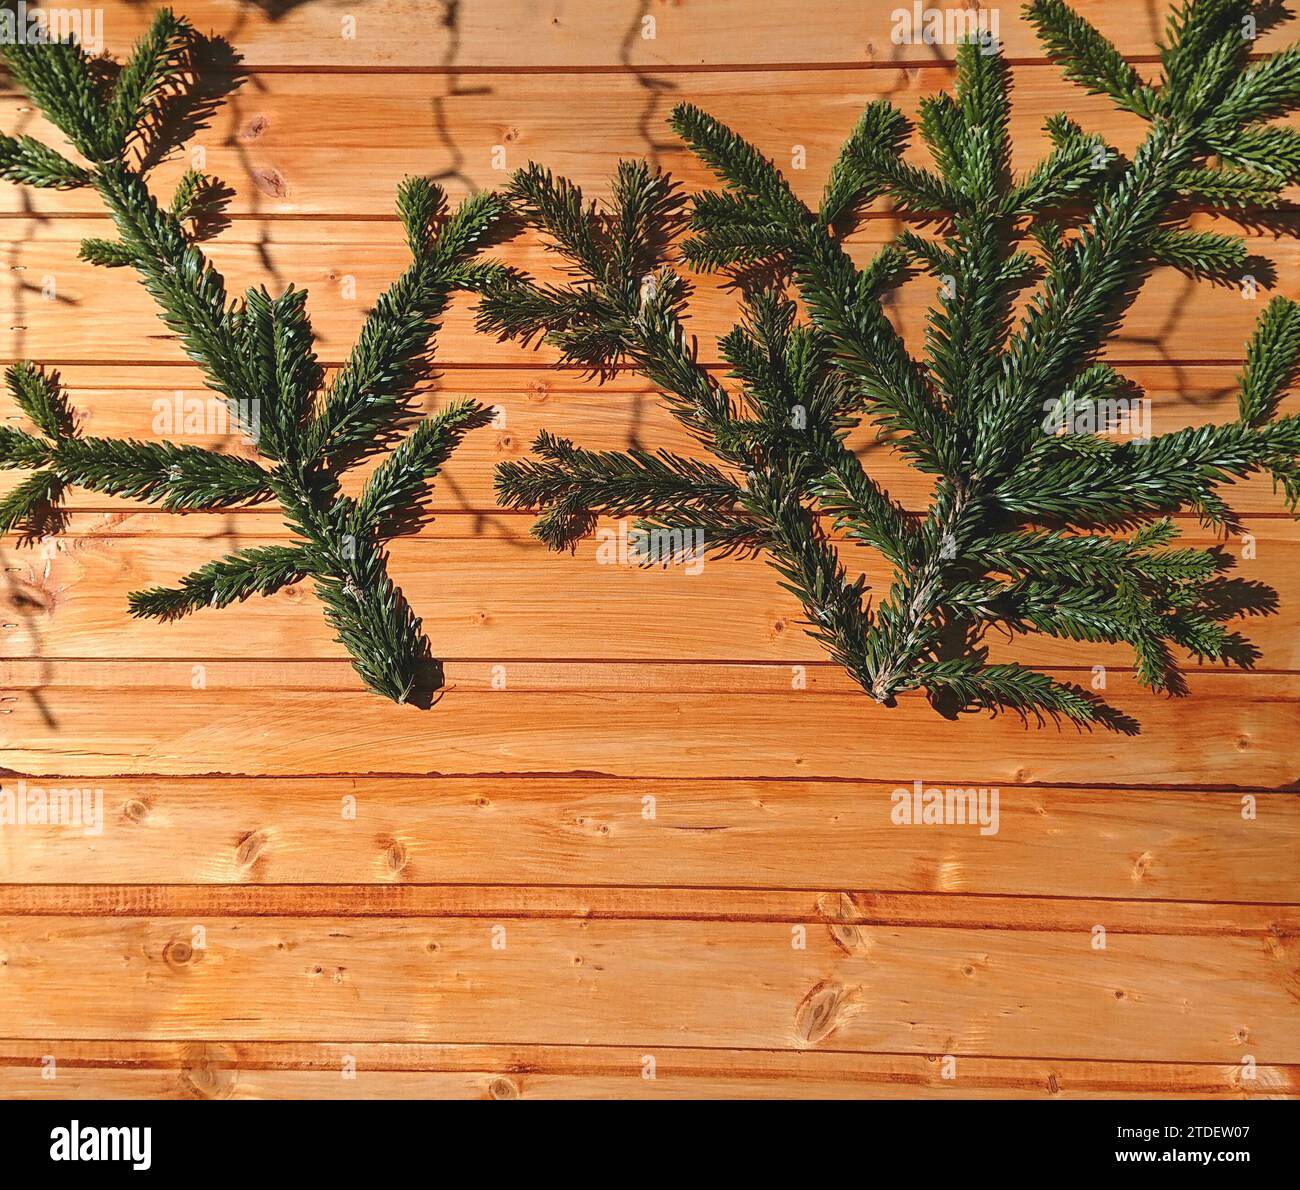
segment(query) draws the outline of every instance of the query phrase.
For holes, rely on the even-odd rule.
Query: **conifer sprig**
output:
[[[487,423],[491,411],[472,401],[458,402],[417,424],[376,469],[359,498],[341,493],[342,469],[387,444],[410,419],[413,384],[423,373],[439,319],[455,289],[482,286],[494,271],[472,263],[482,241],[505,207],[492,195],[476,195],[444,218],[442,191],[421,177],[404,181],[397,203],[414,260],[405,273],[378,299],[347,362],[327,386],[316,356],[304,291],[290,287],[277,297],[256,288],[235,299],[199,246],[193,223],[214,183],[191,170],[183,176],[170,203],[159,202],[146,183],[147,148],[159,136],[168,101],[192,82],[196,36],[188,22],[164,8],[112,81],[74,44],[25,44],[2,47],[8,69],[87,162],[79,164],[31,138],[0,137],[0,173],[16,182],[49,187],[90,186],[99,193],[118,236],[84,241],[82,259],[109,267],[132,266],[159,306],[162,318],[258,450],[261,462],[187,445],[81,437],[56,378],[26,363],[9,369],[8,385],[36,432],[0,427],[0,465],[34,472],[0,503],[0,531],[38,532],[44,513],[70,485],[154,502],[166,509],[214,509],[276,498],[299,541],[293,545],[241,550],[185,576],[177,587],[134,592],[128,602],[133,615],[166,619],[272,592],[305,578],[313,580],[329,622],[367,687],[397,702],[409,701],[431,656],[417,618],[387,574],[384,539],[411,517],[425,487],[467,432]]]
[[[880,702],[919,688],[944,707],[1118,723],[1096,697],[1019,664],[989,664],[981,639],[989,627],[1131,647],[1139,680],[1155,689],[1181,689],[1174,654],[1250,663],[1251,647],[1223,624],[1232,617],[1218,552],[1175,547],[1173,514],[1190,510],[1212,525],[1236,524],[1220,490],[1230,479],[1269,473],[1293,505],[1300,496],[1300,418],[1277,413],[1300,356],[1300,306],[1279,297],[1267,306],[1245,355],[1237,422],[1124,441],[1112,436],[1109,410],[1137,411],[1141,390],[1097,358],[1148,271],[1162,264],[1217,281],[1238,275],[1246,261],[1241,237],[1185,227],[1188,204],[1217,209],[1271,205],[1300,174],[1300,139],[1266,121],[1300,105],[1296,50],[1249,63],[1249,0],[1188,0],[1170,17],[1159,83],[1148,83],[1098,31],[1059,0],[1032,0],[1025,12],[1068,77],[1148,121],[1147,136],[1129,161],[1062,114],[1047,120],[1053,152],[1022,179],[1011,173],[1009,72],[995,46],[959,46],[955,94],[923,100],[918,123],[934,167],[903,160],[909,124],[887,101],[870,103],[834,165],[819,210],[809,210],[770,160],[722,123],[687,103],[675,109],[672,125],[726,187],[694,196],[682,256],[692,268],[732,273],[749,292],[746,321],[718,344],[737,386],[731,391],[698,364],[680,320],[690,286],[648,245],[631,265],[614,251],[613,232],[673,186],[658,172],[622,162],[610,204],[593,209],[572,184],[534,165],[519,173],[509,193],[523,219],[546,232],[574,272],[569,285],[540,285],[513,275],[490,287],[479,309],[482,328],[525,341],[545,336],[567,359],[600,370],[634,366],[660,387],[670,408],[719,459],[716,477],[650,452],[590,452],[544,435],[533,460],[502,465],[496,482],[505,503],[542,510],[535,532],[557,549],[587,530],[597,514],[638,515],[641,527],[704,531],[717,547],[762,549],[804,606],[809,632]],[[934,479],[925,515],[910,516],[875,482],[846,444],[847,432],[862,420],[889,434],[889,444]],[[898,210],[922,212],[938,233],[909,229],[861,266],[846,251],[842,238],[864,206],[883,196]],[[918,357],[885,314],[883,296],[915,270],[931,272],[939,290]],[[836,535],[872,547],[894,573],[874,600],[863,578],[851,579]],[[792,280],[811,323],[802,327],[779,285],[783,270]],[[673,229],[673,205],[658,212],[657,247]]]

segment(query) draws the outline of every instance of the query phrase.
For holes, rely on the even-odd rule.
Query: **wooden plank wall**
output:
[[[884,710],[858,694],[801,633],[797,609],[761,562],[709,561],[697,575],[599,564],[594,542],[554,558],[527,537],[528,518],[493,507],[490,472],[546,426],[591,445],[692,448],[632,376],[599,387],[537,355],[475,337],[463,302],[445,325],[428,406],[470,392],[500,406],[500,425],[473,435],[436,488],[433,523],[393,546],[393,566],[446,662],[447,689],[433,710],[399,709],[363,694],[306,588],[166,627],[129,620],[124,597],[238,545],[286,536],[271,509],[172,517],[123,501],[77,496],[66,535],[26,546],[4,541],[0,619],[0,761],[6,786],[88,789],[103,796],[104,829],[0,827],[0,1096],[246,1096],[1279,1096],[1300,1090],[1300,910],[1297,906],[1300,530],[1264,483],[1243,483],[1235,494],[1252,536],[1223,541],[1240,577],[1276,587],[1282,611],[1248,625],[1262,652],[1255,673],[1194,669],[1183,701],[1138,692],[1122,651],[1026,641],[996,648],[1082,680],[1106,666],[1108,698],[1143,724],[1139,736],[940,718],[916,697]],[[307,284],[325,359],[341,360],[368,304],[403,264],[391,195],[403,172],[429,172],[458,197],[534,156],[600,194],[618,156],[647,156],[700,183],[704,179],[663,124],[675,100],[700,101],[784,162],[802,145],[808,166],[790,177],[811,198],[862,103],[887,94],[904,106],[951,82],[950,47],[891,43],[890,5],[777,0],[194,1],[178,8],[243,51],[250,75],[198,143],[235,193],[231,225],[212,249],[232,283]],[[90,433],[155,435],[154,401],[203,393],[134,280],[77,263],[77,240],[104,227],[92,196],[0,189],[0,355],[59,365]],[[1232,417],[1234,372],[1259,303],[1162,273],[1149,281],[1110,354],[1152,393],[1156,430]],[[1130,149],[1141,129],[1060,80],[1010,5],[1000,27],[1015,67],[1017,164],[1041,152],[1043,116],[1060,108]],[[1000,788],[1000,831],[890,825],[890,791],[916,781]],[[1151,62],[1162,6],[1086,0],[1077,5],[1139,62]],[[1297,241],[1257,228],[1255,250],[1276,262],[1276,289],[1300,297]],[[732,309],[728,294],[704,281],[692,321],[708,359]],[[864,435],[858,446],[887,484],[915,508],[926,485]],[[108,49],[125,48],[149,18],[146,4],[113,2],[104,9]],[[914,282],[897,304],[907,334],[920,330],[928,288]],[[4,92],[0,128],[41,129],[21,95]],[[884,211],[853,240],[863,253],[893,230]],[[545,270],[536,242],[523,237],[501,255]],[[199,432],[191,440],[238,451],[232,439]]]

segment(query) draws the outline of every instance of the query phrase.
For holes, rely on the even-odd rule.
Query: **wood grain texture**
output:
[[[48,1041],[0,1041],[0,1095],[27,1098],[97,1096],[215,1100],[258,1098],[564,1099],[579,1098],[866,1098],[933,1099],[950,1098],[1065,1099],[1134,1096],[1167,1099],[1291,1098],[1300,1088],[1300,1068],[1284,1065],[1256,1066],[1251,1079],[1242,1064],[1148,1063],[969,1057],[946,1065],[946,1078],[936,1056],[653,1047],[477,1045],[418,1043]]]
[[[928,63],[952,59],[952,44],[894,43],[893,3],[850,5],[824,0],[793,6],[778,0],[520,0],[452,4],[445,0],[383,0],[359,8],[342,0],[298,1],[262,6],[234,0],[189,0],[180,7],[202,31],[223,35],[237,44],[248,63],[291,67],[405,68],[430,71],[583,68],[623,71],[667,66],[682,69],[722,64],[741,68],[787,62],[813,65]],[[1127,55],[1147,57],[1154,53],[1165,21],[1161,8],[1107,0],[1080,0],[1073,6],[1095,24]],[[109,50],[122,53],[148,24],[150,6],[118,0],[105,5],[104,39]],[[1016,4],[1000,6],[998,35],[1013,59],[1042,59],[1041,45]],[[1289,44],[1292,33],[1286,26],[1264,30],[1258,42],[1261,52]],[[646,17],[654,18],[653,36],[647,36]]]
[[[819,1045],[838,1050],[1025,1057],[1039,1054],[1124,1060],[1237,1061],[1252,1051],[1284,1064],[1300,1061],[1300,1003],[1295,994],[1296,943],[1279,937],[1183,937],[1107,934],[1105,950],[1094,949],[1092,933],[821,925],[800,930],[786,922],[405,919],[223,917],[199,921],[148,917],[106,918],[0,917],[7,962],[0,977],[6,1004],[32,1035],[52,1038],[309,1040],[323,1038],[536,1044],[681,1045],[785,1049]],[[111,982],[120,992],[110,1000],[99,991]]]
[[[142,917],[203,921],[216,917],[298,918],[343,916],[413,920],[678,921],[825,924],[842,948],[851,951],[862,943],[861,931],[869,927],[929,927],[1036,932],[1087,933],[1101,923],[1108,934],[1192,937],[1234,936],[1285,937],[1298,932],[1300,909],[1287,905],[1021,897],[772,889],[704,889],[647,886],[598,888],[551,885],[541,888],[476,883],[471,885],[390,884],[378,885],[105,885],[5,886],[0,889],[0,917],[98,916],[128,918]]]
[[[598,774],[602,776],[817,778],[875,779],[985,785],[1101,781],[1110,785],[1288,788],[1300,778],[1300,766],[1288,748],[1300,710],[1300,678],[1291,675],[1195,674],[1185,700],[1144,692],[1126,672],[1109,675],[1106,699],[1141,723],[1141,734],[1022,723],[1015,717],[945,719],[920,696],[902,696],[893,709],[872,704],[837,666],[622,662],[455,662],[445,665],[445,683],[432,714],[411,706],[393,708],[356,689],[348,662],[112,661],[17,661],[0,663],[8,768],[35,774],[366,774]]]
[[[569,177],[593,197],[607,196],[612,163],[621,157],[644,157],[663,167],[690,189],[711,187],[716,180],[669,128],[672,107],[686,96],[738,130],[780,165],[801,198],[814,206],[840,147],[866,103],[885,97],[914,119],[919,98],[954,87],[953,67],[931,65],[910,69],[809,71],[582,74],[498,74],[469,80],[446,75],[406,75],[396,87],[388,75],[335,73],[329,76],[252,72],[244,80],[218,75],[228,99],[202,138],[205,168],[232,188],[230,216],[345,216],[352,219],[393,219],[397,183],[416,166],[437,179],[454,201],[475,190],[500,188],[513,170],[533,159]],[[1052,149],[1042,125],[1044,114],[1060,110],[1128,155],[1135,151],[1145,124],[1071,84],[1051,65],[1024,65],[1014,71],[1013,169],[1025,174]],[[91,191],[24,191],[8,186],[0,196],[0,213],[38,212],[102,216],[102,206]],[[0,125],[40,137],[75,158],[77,152],[18,94],[0,95]],[[155,187],[168,193],[191,158],[177,152],[152,175]],[[930,153],[914,135],[907,158],[928,166]],[[337,169],[340,153],[352,164],[347,172]]]
[[[1193,667],[1183,700],[1138,691],[1124,650],[1027,639],[989,645],[1088,686],[1105,666],[1105,698],[1142,724],[1137,736],[973,716],[950,723],[917,696],[878,708],[809,645],[794,604],[761,561],[709,560],[698,575],[600,563],[595,539],[556,557],[527,538],[528,516],[495,508],[491,472],[546,428],[598,449],[652,446],[700,454],[643,381],[624,375],[603,384],[472,332],[472,302],[456,300],[417,412],[465,393],[496,407],[497,423],[470,436],[434,488],[426,521],[392,544],[392,566],[447,665],[433,709],[395,708],[363,694],[308,585],[167,626],[130,620],[124,596],[241,545],[286,538],[275,507],[171,517],[129,502],[74,491],[67,535],[27,544],[0,539],[0,792],[47,799],[71,790],[101,798],[102,828],[0,822],[0,1097],[337,1098],[1224,1098],[1300,1096],[1300,771],[1293,744],[1300,721],[1300,535],[1266,480],[1234,486],[1246,533],[1219,541],[1236,578],[1276,589],[1278,612],[1242,625],[1262,651],[1254,674]],[[891,5],[745,0],[379,0],[185,1],[179,10],[241,50],[250,74],[200,139],[208,169],[232,185],[231,224],[210,247],[231,286],[305,284],[326,363],[342,361],[373,299],[406,265],[391,198],[403,173],[429,173],[457,199],[534,157],[602,196],[619,156],[648,156],[695,188],[709,181],[663,123],[679,99],[701,104],[755,140],[810,202],[863,103],[884,95],[912,114],[920,97],[952,85],[951,44],[895,43]],[[0,189],[0,359],[35,358],[61,369],[86,434],[176,439],[247,455],[222,425],[169,422],[177,393],[203,416],[208,393],[134,278],[77,261],[80,237],[105,234],[92,194],[23,191]],[[1162,270],[1148,279],[1108,356],[1147,391],[1155,433],[1235,417],[1235,376],[1260,302]],[[1131,152],[1141,127],[1059,79],[1015,5],[997,9],[1014,70],[1014,167],[1026,170],[1044,150],[1043,118],[1058,109]],[[998,833],[968,825],[894,826],[891,794],[913,784],[998,788]],[[1114,0],[1075,1],[1148,74],[1164,14]],[[1294,210],[1250,231],[1262,289],[1300,296]],[[923,510],[929,487],[865,427],[852,445],[897,499]],[[735,296],[701,278],[690,324],[707,363],[736,313]],[[119,52],[144,28],[150,6],[115,0],[104,7],[106,47]],[[915,346],[934,287],[922,278],[901,289],[890,314]],[[45,134],[45,125],[7,82],[0,85],[0,130]],[[849,245],[864,260],[900,226],[878,207]],[[527,235],[495,254],[550,278],[554,261]],[[1290,42],[1294,26],[1263,30],[1259,52]],[[189,160],[177,155],[154,178],[166,190]],[[876,584],[887,579],[869,553],[851,552]],[[13,400],[0,393],[0,423],[18,424]],[[1189,542],[1215,540],[1183,516]]]
[[[1293,794],[1246,795],[1216,788],[1203,791],[1026,786],[1002,788],[996,843],[960,824],[911,829],[890,822],[892,784],[860,781],[521,778],[494,776],[463,778],[95,778],[90,789],[102,791],[103,831],[38,828],[0,831],[0,877],[15,884],[8,905],[54,906],[42,887],[78,878],[94,896],[97,885],[124,882],[145,897],[154,885],[317,885],[400,886],[412,882],[511,887],[522,897],[538,897],[559,875],[581,888],[622,888],[627,911],[655,912],[664,888],[845,889],[940,894],[939,905],[951,894],[1197,901],[1214,904],[1293,901],[1295,853],[1300,845],[1300,799]],[[62,775],[27,782],[41,788],[86,788],[87,779]],[[983,900],[973,900],[971,912],[987,912]]]

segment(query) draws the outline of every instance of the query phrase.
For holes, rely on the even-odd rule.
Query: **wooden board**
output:
[[[513,170],[533,159],[569,177],[595,198],[608,195],[612,163],[621,157],[646,157],[693,189],[714,185],[714,177],[680,141],[667,123],[673,106],[687,97],[742,133],[779,164],[802,199],[816,206],[828,171],[865,104],[884,97],[913,119],[919,98],[954,86],[953,67],[931,65],[909,69],[821,71],[695,72],[686,80],[671,74],[504,74],[464,79],[442,74],[404,76],[397,88],[385,74],[333,74],[326,93],[317,75],[253,72],[244,80],[222,75],[229,98],[201,139],[204,168],[233,188],[229,215],[345,215],[350,218],[394,218],[395,191],[402,176],[417,171],[435,178],[455,201],[474,190],[500,188]],[[1027,65],[1015,73],[1014,168],[1024,174],[1051,150],[1042,115],[1059,109],[1127,154],[1134,150],[1146,125],[1137,118],[1063,80],[1057,67]],[[6,189],[0,193],[0,212],[103,213],[94,192]],[[39,137],[75,158],[75,150],[19,94],[0,95],[0,126]],[[192,160],[192,151],[175,153],[152,175],[157,188],[168,191]],[[929,165],[928,151],[914,134],[908,159]],[[350,161],[345,193],[338,171],[340,153]]]
[[[1294,887],[1294,856],[1300,841],[1300,798],[1288,793],[1253,795],[1226,790],[1021,786],[1002,790],[996,843],[958,823],[911,830],[890,822],[894,784],[864,781],[525,777],[486,777],[94,778],[92,791],[102,791],[104,829],[97,835],[74,829],[0,833],[0,877],[13,883],[6,904],[34,909],[72,903],[41,888],[81,879],[87,897],[100,885],[126,882],[136,899],[114,895],[112,906],[157,912],[153,886],[173,886],[168,895],[196,894],[201,885],[317,885],[312,903],[326,904],[327,884],[368,885],[367,897],[433,880],[458,887],[472,909],[489,884],[536,901],[558,874],[581,888],[617,891],[624,913],[659,914],[674,889],[716,889],[855,890],[856,903],[880,911],[879,889],[935,895],[928,904],[940,908],[967,893],[968,924],[989,913],[989,896],[1044,896],[1203,903],[1202,911],[1239,902],[1288,902]],[[39,788],[86,788],[84,778],[61,776],[28,781]],[[1010,900],[1010,922],[1024,919]]]
[[[392,543],[390,571],[441,646],[441,659],[640,658],[657,661],[820,662],[823,653],[806,633],[806,612],[762,557],[720,557],[681,566],[638,565],[627,557],[628,522],[604,522],[571,552],[554,553],[528,533],[530,517],[486,510],[477,514],[438,514],[415,535]],[[225,514],[200,516],[148,513],[78,514],[58,540],[3,550],[9,612],[0,622],[0,655],[17,658],[142,657],[157,658],[340,657],[308,580],[230,608],[205,609],[174,623],[132,619],[126,611],[130,591],[174,583],[209,560],[247,546],[294,540],[274,515]],[[1181,543],[1219,550],[1227,583],[1257,584],[1277,598],[1300,568],[1300,525],[1290,518],[1260,517],[1247,536],[1212,534],[1183,520]],[[1051,666],[1128,668],[1134,661],[1127,647],[990,633],[987,640],[994,656]],[[1300,644],[1285,615],[1244,615],[1232,622],[1254,642],[1261,670],[1293,670],[1300,666]],[[893,571],[872,551],[840,541],[845,564],[865,571],[875,590],[887,590]]]
[[[442,365],[412,403],[413,414],[430,414],[449,400],[469,396],[494,409],[492,425],[469,435],[444,468],[426,503],[432,511],[493,514],[478,521],[481,532],[500,532],[509,513],[495,505],[494,470],[500,462],[527,457],[538,432],[549,429],[593,450],[623,450],[637,446],[668,450],[693,458],[708,457],[698,441],[681,426],[644,382],[622,375],[599,384],[573,369],[548,368],[540,360],[535,367],[483,368]],[[216,396],[204,389],[201,374],[189,365],[69,365],[59,368],[82,432],[88,435],[174,440],[245,457],[255,454]],[[1227,422],[1237,417],[1236,365],[1127,365],[1122,371],[1145,391],[1152,432],[1162,433],[1202,424]],[[848,441],[876,479],[910,509],[924,510],[932,480],[905,464],[868,421],[853,431]],[[1231,502],[1242,515],[1286,513],[1269,477],[1253,476],[1232,486]],[[72,489],[65,502],[70,509],[120,512],[148,507],[138,501]],[[7,390],[0,392],[0,420],[16,425],[28,424]],[[242,510],[241,517],[279,518],[273,504]],[[364,463],[345,478],[350,491],[358,489],[371,468]],[[22,480],[22,472],[0,472],[0,493]],[[1282,412],[1300,410],[1300,400],[1287,396]],[[82,532],[92,532],[95,522],[82,518],[73,523]],[[113,531],[129,532],[128,522]]]
[[[970,1098],[1065,1099],[1137,1096],[1166,1099],[1290,1098],[1300,1086],[1300,1069],[1284,1065],[1255,1066],[1253,1079],[1243,1077],[1244,1065],[968,1058],[943,1065],[933,1056],[657,1047],[647,1055],[645,1047],[477,1045],[423,1043],[169,1042],[58,1041],[44,1046],[0,1041],[0,1094],[22,1098],[109,1097],[208,1100],[260,1098],[494,1099],[651,1098],[821,1099],[838,1097],[914,1099]]]
[[[75,218],[45,220],[17,218],[0,221],[0,262],[8,262],[7,285],[0,287],[0,359],[35,359],[54,366],[108,359],[134,363],[159,363],[183,359],[173,337],[160,322],[150,296],[123,271],[89,267],[77,258],[81,238],[104,234],[103,221]],[[310,310],[322,361],[339,364],[346,358],[370,305],[410,263],[400,226],[392,222],[295,220],[240,222],[208,247],[233,294],[258,283],[279,292],[289,280],[311,292]],[[1288,234],[1247,236],[1261,282],[1276,273],[1274,287],[1248,290],[1195,282],[1170,269],[1159,269],[1147,280],[1106,350],[1107,358],[1123,363],[1190,362],[1235,364],[1243,360],[1247,340],[1270,292],[1300,298],[1300,243]],[[473,302],[461,294],[444,320],[436,348],[439,364],[508,365],[555,362],[550,348],[531,351],[475,332]],[[733,327],[739,315],[739,300],[723,277],[698,276],[686,326],[699,339],[702,360],[720,362],[715,340]],[[926,315],[937,289],[934,277],[919,276],[898,288],[887,308],[910,345],[921,349]],[[545,280],[559,279],[562,269],[537,236],[526,234],[491,252],[493,257]],[[897,234],[900,224],[885,218],[868,221],[849,241],[852,256],[864,262]],[[1195,227],[1214,228],[1210,220],[1196,220]]]
[[[684,71],[717,64],[741,68],[789,63],[818,66],[870,63],[888,65],[951,60],[955,49],[951,42],[894,41],[894,4],[847,5],[825,0],[793,6],[781,0],[693,0],[689,3],[645,3],[641,0],[494,0],[489,4],[454,4],[446,0],[384,0],[359,8],[343,0],[285,0],[264,6],[233,0],[190,0],[179,6],[201,30],[232,39],[248,63],[295,69],[322,67],[443,72],[580,68],[619,72],[668,66]],[[1074,8],[1096,24],[1126,54],[1149,58],[1156,50],[1165,19],[1160,11],[1107,0],[1078,0]],[[104,40],[108,50],[122,53],[149,23],[149,7],[120,0],[105,5]],[[1011,59],[1041,59],[1042,46],[1016,6],[1002,6],[997,33]],[[1262,29],[1259,50],[1277,49],[1295,40],[1291,28]]]
[[[1170,786],[1217,784],[1251,789],[1292,787],[1300,776],[1300,765],[1287,746],[1300,713],[1300,676],[1224,673],[1193,674],[1186,700],[1147,693],[1126,672],[1109,673],[1105,698],[1141,725],[1140,735],[1068,726],[1025,727],[1016,717],[943,719],[920,695],[905,695],[890,709],[868,701],[844,673],[832,665],[492,661],[447,663],[433,715],[413,706],[394,708],[358,689],[348,662],[76,661],[0,661],[10,768],[40,775],[363,774],[596,774],[601,776],[824,777],[992,786],[1035,782],[1076,784],[1104,777],[1107,784]],[[1065,671],[1060,676],[1090,682],[1090,674]]]
[[[1300,1062],[1300,1006],[1295,995],[1296,943],[1267,936],[1195,937],[1107,934],[1105,950],[1095,948],[1092,927],[1070,932],[820,925],[765,922],[590,920],[241,917],[211,919],[21,917],[1,920],[7,953],[6,1002],[31,1033],[52,1039],[129,1038],[147,1039],[416,1041],[795,1049],[818,1044],[837,1050],[1022,1057],[1043,1053],[1068,1058],[1229,1062],[1256,1050],[1283,1064]],[[121,994],[110,999],[101,990],[111,979]]]
[[[803,635],[798,608],[761,560],[710,559],[697,574],[608,563],[593,540],[553,556],[528,537],[529,514],[495,508],[491,473],[546,428],[594,448],[660,447],[700,455],[645,382],[623,375],[602,386],[538,353],[477,336],[464,298],[449,313],[417,413],[469,394],[495,407],[496,423],[471,435],[432,491],[427,520],[392,543],[392,571],[424,620],[446,680],[432,709],[395,708],[363,693],[308,584],[168,626],[131,620],[125,596],[242,545],[288,539],[276,507],[183,516],[74,491],[66,535],[30,544],[0,538],[0,792],[99,808],[86,825],[0,822],[0,1097],[641,1098],[1293,1098],[1300,1094],[1300,770],[1293,743],[1300,720],[1300,532],[1265,479],[1235,485],[1245,532],[1220,540],[1182,516],[1187,541],[1222,548],[1236,578],[1275,589],[1280,610],[1240,624],[1262,651],[1252,674],[1191,665],[1186,699],[1139,691],[1125,649],[994,638],[989,647],[1099,691],[1142,727],[1136,735],[972,715],[951,723],[916,695],[877,707]],[[537,158],[602,197],[619,156],[647,156],[696,188],[709,182],[663,122],[676,101],[699,102],[774,156],[810,203],[863,103],[884,95],[913,115],[920,97],[951,86],[953,45],[893,40],[893,6],[717,0],[664,3],[188,0],[178,8],[243,52],[249,75],[196,143],[232,190],[231,224],[210,247],[232,286],[305,284],[325,362],[340,363],[374,298],[406,265],[392,194],[403,173],[430,174],[456,199]],[[214,413],[201,380],[132,276],[79,262],[79,239],[107,231],[92,193],[27,191],[0,187],[0,361],[32,357],[61,370],[85,433],[185,441],[246,456],[250,448],[218,423],[175,424],[176,411]],[[1146,283],[1107,355],[1147,392],[1154,432],[1232,419],[1243,347],[1269,290],[1300,297],[1296,215],[1288,209],[1271,232],[1252,225],[1256,300],[1159,270]],[[1129,153],[1141,126],[1060,79],[1015,6],[997,10],[1014,77],[1015,168],[1027,170],[1044,151],[1043,118],[1061,109]],[[997,791],[997,827],[894,824],[895,794],[914,786]],[[1151,74],[1163,15],[1114,0],[1076,5]],[[864,425],[851,444],[895,497],[921,511],[930,487]],[[711,367],[737,303],[715,280],[700,278],[690,324]],[[103,8],[106,47],[119,52],[146,24],[149,6],[115,0]],[[921,278],[901,289],[890,313],[917,346],[934,284]],[[9,84],[0,85],[0,131],[46,134],[42,120]],[[878,206],[849,243],[864,260],[902,226]],[[558,275],[534,236],[494,251],[544,278]],[[878,586],[888,578],[869,552],[845,550]],[[165,191],[191,158],[178,154],[154,175]],[[1295,27],[1263,30],[1257,52],[1288,43]],[[0,392],[0,424],[22,423],[11,397]]]

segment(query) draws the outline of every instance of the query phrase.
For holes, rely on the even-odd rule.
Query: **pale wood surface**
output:
[[[0,662],[12,739],[9,765],[38,775],[391,773],[402,774],[590,774],[603,776],[822,777],[975,785],[1046,783],[1176,786],[1211,784],[1250,789],[1280,789],[1295,785],[1300,765],[1289,746],[1300,711],[1300,676],[1208,672],[1191,676],[1185,700],[1143,692],[1127,672],[1109,673],[1106,698],[1142,723],[1139,736],[1060,725],[1027,730],[1016,717],[942,719],[919,694],[901,697],[893,709],[866,702],[849,678],[834,665],[589,661],[448,661],[434,715],[410,706],[393,709],[358,688],[348,662],[45,660]],[[1064,671],[1059,676],[1089,681],[1088,672]]]
[[[307,585],[164,626],[129,619],[124,596],[241,545],[286,538],[275,508],[169,517],[128,501],[74,493],[67,535],[34,545],[0,542],[0,773],[5,789],[99,791],[104,829],[0,826],[0,1096],[335,1097],[1294,1097],[1300,1090],[1299,838],[1298,531],[1266,481],[1236,485],[1245,533],[1220,539],[1180,517],[1188,542],[1221,545],[1236,578],[1272,586],[1281,610],[1241,624],[1262,651],[1254,674],[1191,666],[1186,700],[1139,692],[1123,650],[1032,639],[989,642],[995,656],[1037,662],[1086,685],[1103,666],[1107,699],[1142,723],[1137,736],[972,717],[948,723],[918,697],[877,708],[819,655],[768,567],[749,559],[709,560],[699,574],[601,564],[595,540],[554,556],[527,537],[528,516],[494,508],[491,471],[546,427],[593,447],[659,446],[699,453],[640,380],[595,381],[472,333],[472,304],[460,299],[447,319],[423,410],[466,392],[498,407],[497,425],[472,434],[433,490],[427,523],[392,544],[392,566],[445,662],[445,687],[433,709],[395,708],[361,692]],[[708,182],[663,124],[678,99],[705,105],[786,164],[801,145],[807,166],[788,175],[809,201],[864,101],[886,94],[906,109],[951,81],[951,46],[893,44],[889,5],[720,0],[663,3],[309,2],[271,6],[200,0],[177,7],[242,50],[251,73],[201,139],[210,169],[232,185],[231,225],[210,247],[232,286],[306,284],[325,361],[341,361],[369,304],[405,264],[391,196],[402,173],[430,172],[455,196],[501,183],[494,147],[510,169],[534,156],[600,195],[618,156],[649,156],[696,187]],[[89,195],[0,189],[0,358],[34,357],[61,368],[87,433],[180,439],[247,454],[218,427],[179,431],[156,421],[159,402],[207,395],[135,280],[77,262],[77,242],[106,228]],[[1260,302],[1158,271],[1126,317],[1110,357],[1148,392],[1155,432],[1234,417],[1234,378]],[[1060,108],[1128,152],[1141,128],[1060,80],[1013,6],[999,29],[1015,65],[1016,168],[1027,169],[1043,149],[1042,118]],[[890,824],[891,793],[913,784],[999,787],[1001,829]],[[1145,6],[1086,0],[1077,5],[1148,71],[1164,15]],[[929,485],[864,430],[853,445],[908,508],[923,509]],[[692,310],[704,360],[735,315],[735,299],[705,277]],[[1277,291],[1299,296],[1296,241],[1256,227],[1251,250],[1275,262]],[[147,21],[148,6],[120,1],[105,6],[106,44],[120,51]],[[893,315],[916,344],[932,286],[918,279],[899,294]],[[0,130],[42,132],[41,123],[9,86],[0,87]],[[548,277],[556,274],[534,238],[522,237],[496,255]],[[863,258],[897,229],[883,209],[852,240]],[[868,552],[848,553],[877,585],[888,578]],[[157,171],[166,188],[185,162]]]

